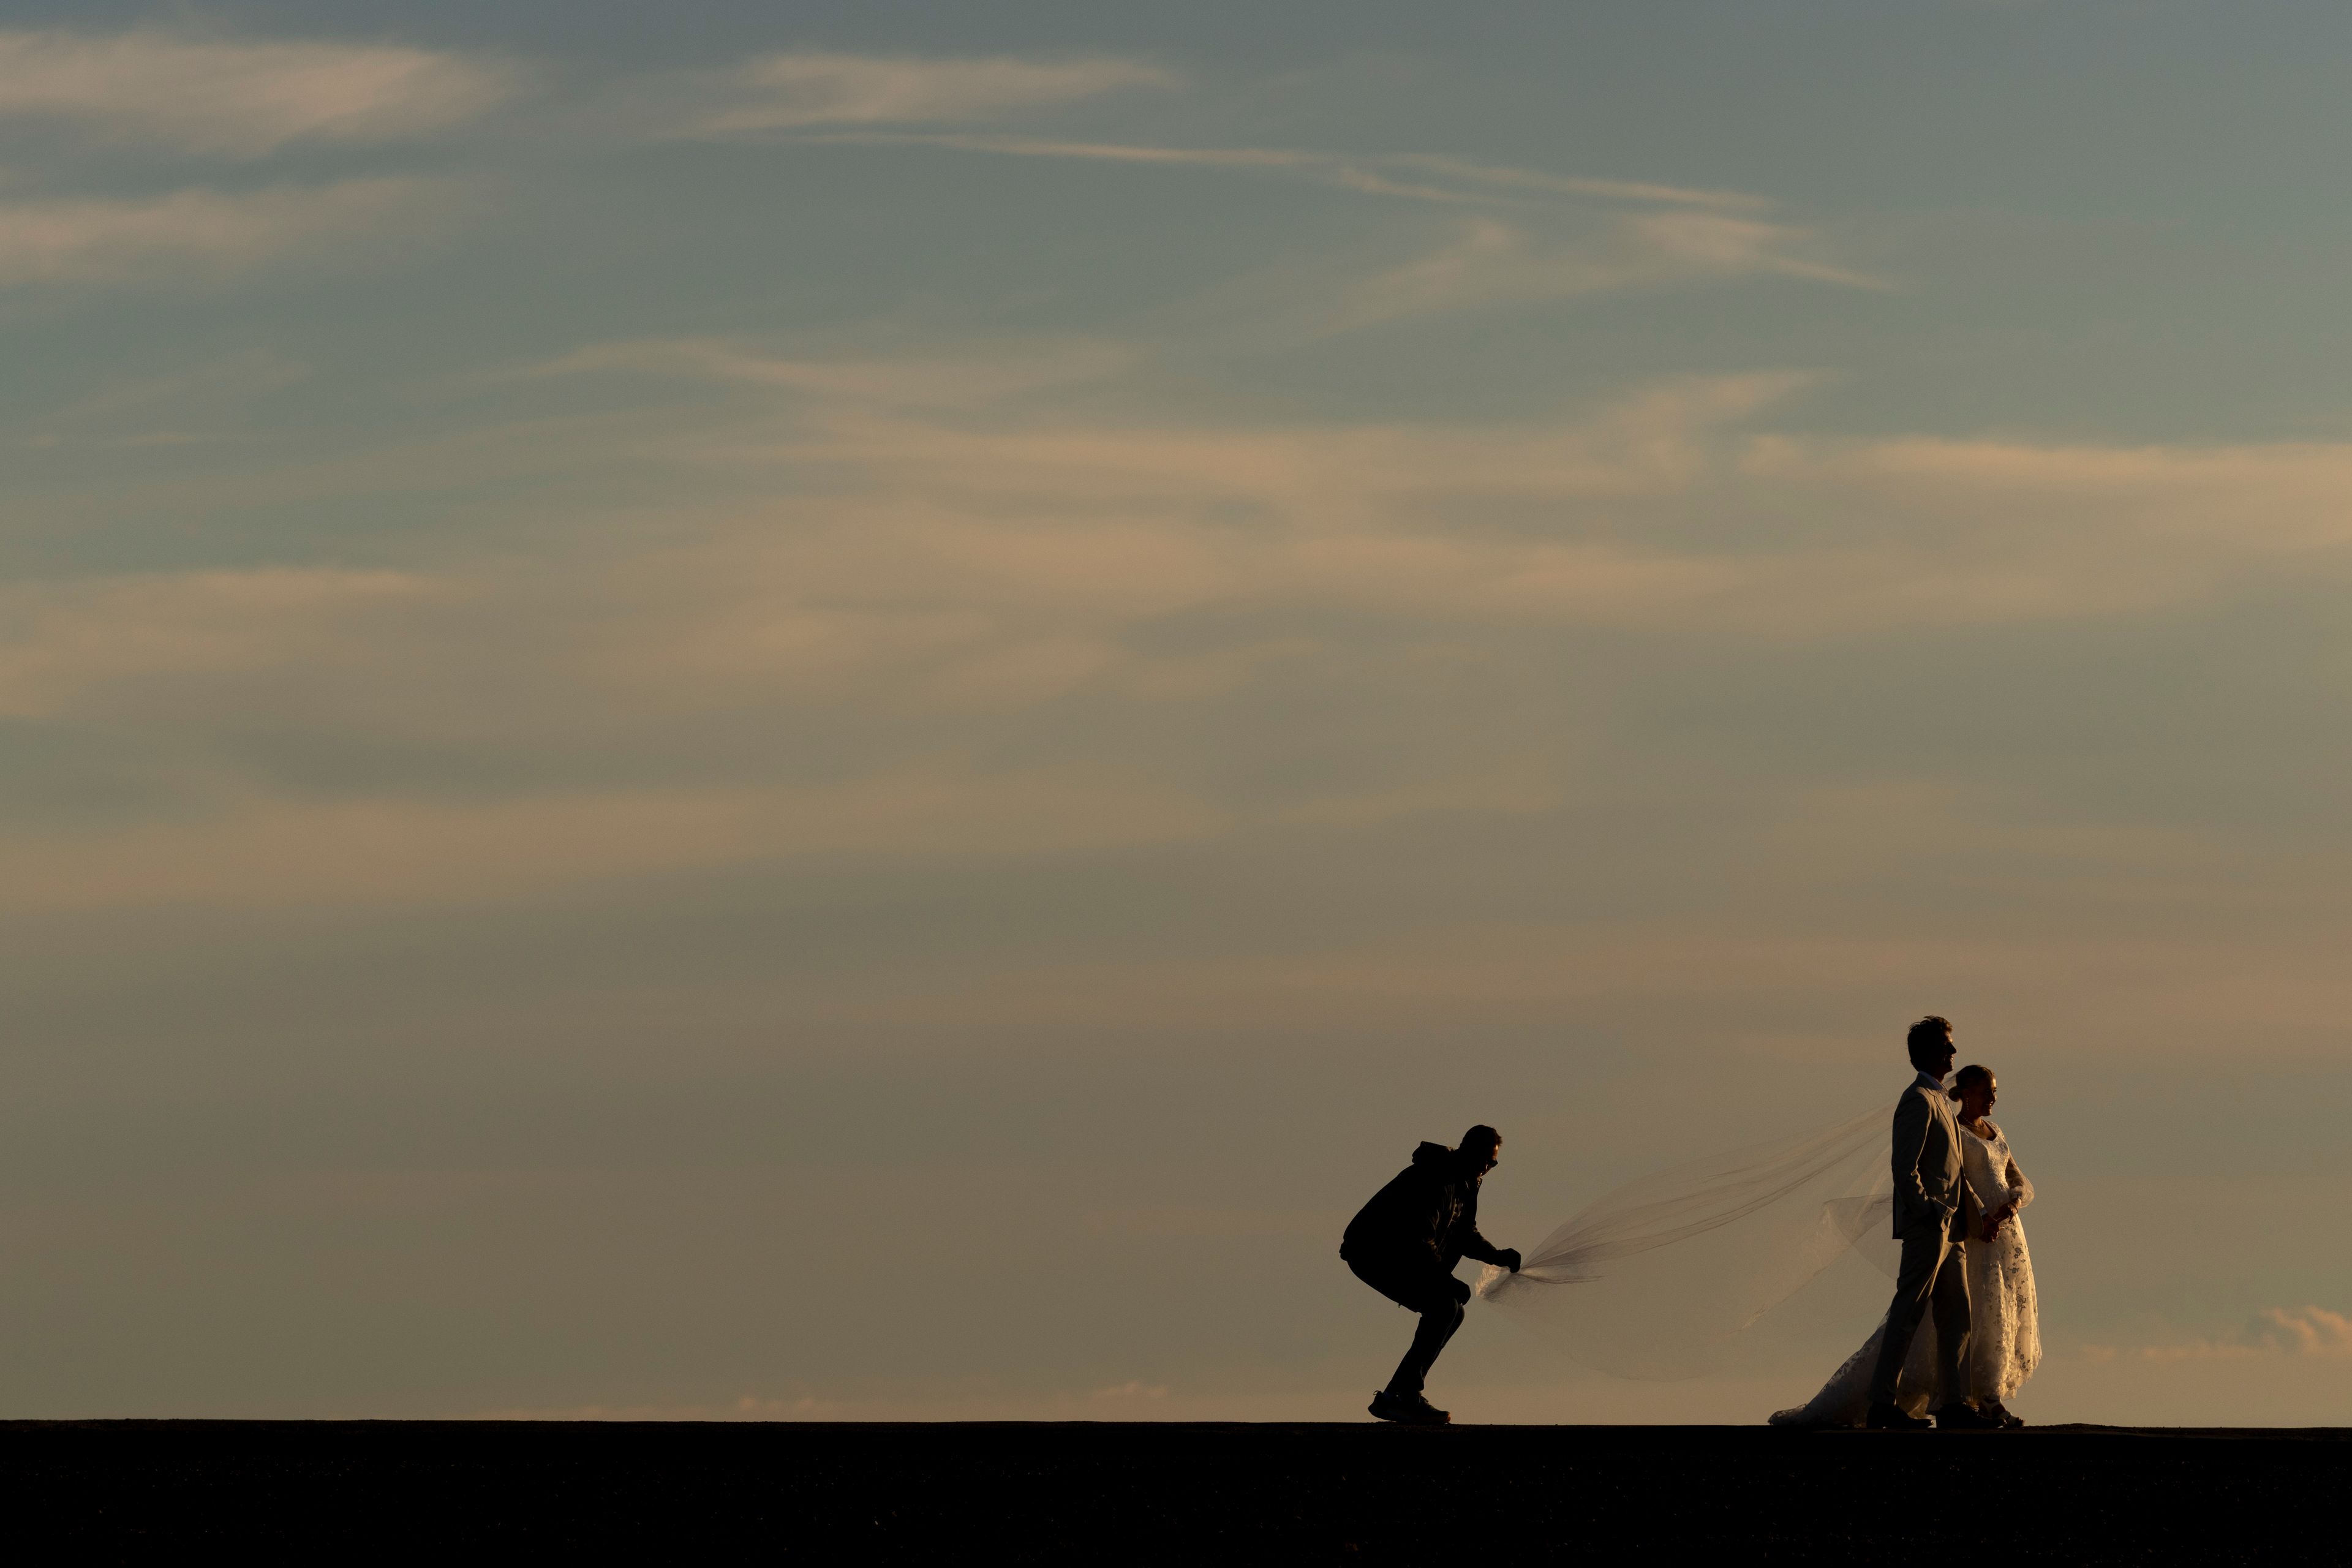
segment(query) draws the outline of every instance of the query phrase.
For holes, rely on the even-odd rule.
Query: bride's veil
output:
[[[1738,1335],[1853,1247],[1892,1276],[1890,1140],[1891,1105],[1788,1141],[1746,1147],[1684,1163],[1625,1184],[1595,1200],[1528,1252],[1517,1275],[1489,1268],[1478,1285],[1479,1295],[1532,1331],[1588,1365],[1629,1377],[1670,1378],[1696,1375],[1725,1363]]]

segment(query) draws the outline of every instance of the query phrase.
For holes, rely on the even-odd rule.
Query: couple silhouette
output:
[[[1930,1426],[1995,1429],[2021,1425],[2000,1403],[2041,1359],[2032,1274],[2016,1214],[2032,1197],[2000,1130],[1987,1118],[1997,1089],[1989,1068],[1969,1067],[1948,1092],[1955,1054],[1949,1021],[1933,1015],[1910,1026],[1904,1044],[1916,1075],[1893,1108],[1889,1154],[1867,1213],[1889,1215],[1900,1255],[1893,1301],[1879,1328],[1811,1405],[1774,1416],[1779,1425],[1860,1425],[1895,1430]],[[1519,1275],[1521,1253],[1492,1245],[1477,1227],[1482,1182],[1500,1160],[1501,1134],[1484,1124],[1470,1128],[1454,1148],[1423,1142],[1408,1165],[1368,1201],[1347,1227],[1339,1254],[1360,1280],[1420,1319],[1407,1352],[1369,1408],[1381,1420],[1410,1425],[1446,1425],[1451,1416],[1427,1401],[1424,1385],[1433,1364],[1462,1322],[1472,1288],[1453,1272],[1465,1256]],[[1540,1247],[1534,1279],[1574,1289],[1591,1275],[1563,1268],[1559,1237]],[[1659,1247],[1709,1227],[1704,1224],[1667,1229],[1638,1246]],[[1972,1322],[1971,1273],[1986,1276],[1979,1285],[1984,1325]],[[1710,1202],[1730,1218],[1759,1205]],[[1971,1366],[1971,1333],[1986,1342]],[[1836,1130],[1847,1141],[1864,1122]]]

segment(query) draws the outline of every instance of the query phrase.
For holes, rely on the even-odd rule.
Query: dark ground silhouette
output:
[[[2332,1510],[2352,1454],[2352,1431],[2138,1431],[2074,1427],[2009,1433],[1798,1433],[1759,1428],[1467,1426],[1443,1430],[1351,1425],[332,1423],[99,1422],[0,1424],[11,1545],[72,1549],[87,1560],[145,1559],[163,1547],[244,1545],[280,1555],[374,1557],[457,1547],[471,1557],[554,1547],[590,1554],[734,1551],[788,1561],[1389,1562],[1465,1550],[1540,1561],[1670,1562],[1693,1550],[1725,1551],[1727,1561],[2200,1563],[2343,1559]],[[1921,1496],[1948,1500],[1923,1538]]]

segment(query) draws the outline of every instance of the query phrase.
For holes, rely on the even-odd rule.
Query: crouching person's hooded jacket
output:
[[[1411,1268],[1430,1267],[1449,1274],[1462,1256],[1501,1266],[1506,1258],[1477,1229],[1476,1214],[1482,1173],[1469,1158],[1439,1143],[1423,1142],[1415,1149],[1411,1164],[1374,1194],[1347,1226],[1340,1250],[1342,1258],[1367,1264]]]

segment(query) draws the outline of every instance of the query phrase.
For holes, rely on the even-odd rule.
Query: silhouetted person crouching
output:
[[[1449,1415],[1429,1405],[1423,1393],[1428,1371],[1461,1322],[1471,1289],[1452,1272],[1463,1256],[1518,1271],[1521,1260],[1517,1250],[1494,1247],[1476,1228],[1476,1209],[1482,1178],[1498,1162],[1501,1136],[1494,1128],[1481,1125],[1470,1128],[1456,1150],[1423,1142],[1412,1154],[1412,1163],[1379,1191],[1352,1219],[1344,1235],[1340,1254],[1359,1279],[1397,1303],[1420,1314],[1418,1331],[1386,1389],[1374,1395],[1369,1411],[1381,1419],[1412,1424],[1446,1424]]]

